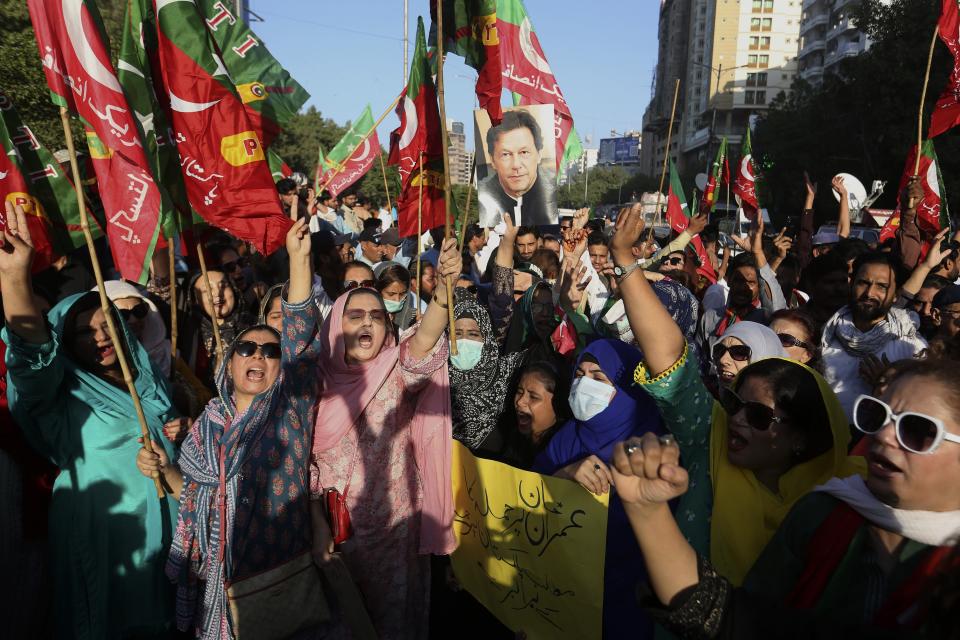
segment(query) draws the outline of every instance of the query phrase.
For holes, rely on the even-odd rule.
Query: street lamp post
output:
[[[703,63],[693,62],[693,65],[702,67],[708,69],[716,74],[717,88],[717,94],[721,93],[721,79],[724,72],[734,71],[734,70],[748,67],[751,65],[741,65],[724,69],[721,62],[716,68]],[[715,127],[717,111],[716,104],[716,95],[714,95],[712,102],[713,102],[711,123],[708,142],[708,158],[714,141],[715,133]],[[726,93],[725,89],[722,93]]]

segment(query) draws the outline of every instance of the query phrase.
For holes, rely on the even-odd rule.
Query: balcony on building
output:
[[[804,80],[813,84],[818,82],[822,79],[824,71],[822,64],[821,65],[811,66],[799,72],[800,77]]]
[[[801,21],[800,34],[802,36],[817,27],[826,27],[829,21],[828,15],[825,13],[818,13],[820,14],[809,15]]]
[[[710,139],[710,128],[709,126],[698,129],[690,137],[684,138],[681,151],[687,153],[709,143]]]
[[[849,16],[845,16],[830,26],[826,31],[825,40],[831,40],[841,36],[851,31],[856,31],[856,26]]]
[[[802,58],[817,51],[823,51],[826,47],[826,42],[821,35],[818,39],[817,34],[811,33],[805,40],[803,45],[800,50],[798,57]]]
[[[802,5],[802,9],[805,11],[821,2],[821,0],[803,0]]]

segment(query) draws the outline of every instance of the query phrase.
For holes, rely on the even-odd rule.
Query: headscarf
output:
[[[413,304],[413,296],[409,295],[412,287],[404,298],[402,308],[398,312],[391,314],[393,318],[393,324],[397,331],[402,332],[406,330],[416,322],[416,310]],[[379,283],[380,277],[385,270],[393,266],[399,266],[404,267],[399,262],[393,261],[385,261],[378,264],[374,269],[375,280]],[[412,281],[416,275],[408,273]]]
[[[825,325],[821,341],[822,348],[830,347],[835,342],[853,357],[858,358],[879,353],[888,342],[905,338],[916,338],[917,328],[907,310],[898,308],[891,308],[882,321],[872,327],[866,332],[862,332],[855,326],[850,307],[845,305]]]
[[[166,379],[170,377],[172,347],[167,335],[166,326],[154,302],[148,298],[136,287],[122,280],[113,280],[104,282],[104,286],[107,297],[113,302],[125,298],[137,298],[145,302],[148,308],[148,313],[144,320],[142,334],[139,339],[149,355],[151,361],[161,372]]]
[[[542,352],[537,354],[538,358],[550,358],[554,352],[549,335],[541,338],[536,332],[532,307],[537,289],[544,288],[550,291],[549,284],[541,280],[537,280],[524,293],[511,320],[505,344],[507,353],[520,351],[529,347],[536,346]]]
[[[614,384],[617,391],[608,407],[592,418],[586,421],[571,419],[558,430],[534,464],[534,470],[543,473],[553,473],[558,469],[589,455],[595,455],[609,463],[612,458],[613,446],[631,436],[651,431],[661,433],[662,427],[659,412],[653,399],[641,388],[633,383],[633,373],[642,359],[639,350],[618,340],[601,339],[593,342],[583,350],[578,360],[578,365],[588,355],[594,358],[603,372]]]
[[[224,583],[232,578],[233,531],[238,497],[239,473],[253,447],[261,438],[283,396],[284,366],[280,368],[277,378],[268,390],[256,396],[246,410],[238,416],[234,396],[234,383],[227,370],[238,341],[234,340],[226,351],[216,377],[218,396],[209,402],[182,445],[179,465],[186,482],[174,538],[166,567],[167,576],[177,584],[177,627],[184,631],[194,628],[201,630],[203,639],[214,640],[222,637],[220,621],[229,619]],[[225,479],[226,491],[223,512],[216,507],[221,472]],[[223,562],[217,561],[221,540],[224,548]],[[264,325],[256,325],[252,329],[274,330]],[[204,588],[202,599],[198,597],[201,582]],[[225,465],[221,471],[221,446]]]
[[[507,401],[508,389],[517,368],[522,364],[523,351],[501,355],[492,327],[488,311],[467,290],[457,288],[455,292],[455,304],[454,311],[456,319],[469,318],[477,322],[484,341],[480,359],[476,366],[468,371],[462,371],[453,366],[449,368],[452,399],[453,436],[471,449],[479,447],[495,427]]]
[[[763,359],[774,357],[784,358],[788,357],[779,339],[774,331],[765,325],[750,321],[741,321],[729,327],[723,334],[720,340],[730,337],[738,339],[751,348],[750,364]]]
[[[728,458],[728,418],[718,402],[714,404],[710,447],[711,462],[710,467],[714,497],[711,525],[711,563],[735,585],[740,585],[757,558],[797,500],[832,477],[844,477],[866,471],[862,459],[847,456],[850,434],[846,416],[836,396],[822,376],[807,366],[785,358],[780,358],[792,366],[798,367],[815,380],[827,414],[833,439],[832,448],[813,459],[797,464],[779,479],[780,495],[775,495],[757,480],[753,472],[733,465]],[[739,383],[750,370],[749,366],[740,372],[735,384]]]
[[[282,295],[284,287],[286,283],[281,283],[272,285],[261,299],[259,307],[258,320],[256,321],[260,324],[267,324],[267,316],[269,312],[272,301]]]
[[[399,364],[401,349],[391,331],[387,331],[384,343],[379,353],[369,361],[358,364],[347,364],[345,360],[345,343],[342,325],[344,310],[351,295],[358,291],[351,291],[339,296],[321,329],[322,348],[319,365],[323,392],[318,406],[312,451],[315,456],[336,446],[356,424],[367,407]],[[415,461],[423,489],[423,499],[419,550],[421,554],[446,554],[453,550],[455,543],[452,531],[453,504],[450,468],[452,431],[448,368],[442,365],[432,376],[429,384],[418,394],[411,431]],[[363,291],[376,296],[382,305],[382,299],[374,290]]]
[[[224,278],[234,294],[234,308],[218,327],[223,345],[231,345],[239,334],[254,323],[254,319],[245,311],[245,305],[242,294],[229,276],[224,273]],[[196,316],[200,318],[200,326],[204,347],[208,349],[208,354],[213,358],[216,352],[215,341],[212,324],[213,320],[207,316],[202,303],[197,295],[195,286],[202,276],[202,273],[196,273],[190,280],[189,287],[191,299],[197,309]],[[201,284],[201,288],[205,288],[205,284]]]

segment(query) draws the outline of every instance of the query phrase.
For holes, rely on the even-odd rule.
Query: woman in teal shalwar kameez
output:
[[[173,589],[162,572],[179,506],[171,496],[159,500],[153,483],[136,469],[140,431],[134,407],[126,388],[116,385],[80,366],[68,348],[74,325],[78,308],[99,306],[96,292],[66,297],[49,312],[50,335],[45,343],[29,342],[6,326],[1,335],[7,346],[8,390],[10,409],[29,442],[62,470],[55,484],[50,514],[50,566],[53,576],[56,637],[100,639],[127,637],[148,637],[166,632],[173,618]],[[147,353],[116,316],[119,328],[126,336],[128,360],[136,371],[136,384],[153,441],[162,444],[171,460],[175,458],[173,446],[162,434],[163,423],[175,417],[164,378],[152,367]]]

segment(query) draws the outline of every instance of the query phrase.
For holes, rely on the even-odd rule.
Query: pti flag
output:
[[[477,71],[476,93],[480,107],[486,110],[493,124],[498,124],[502,118],[500,99],[503,88],[497,25],[497,0],[443,0],[443,11],[445,36],[444,51],[464,57],[466,63]],[[436,21],[436,0],[431,0],[431,15]]]
[[[2,219],[4,202],[22,206],[27,216],[27,221],[35,249],[33,268],[35,273],[49,267],[58,255],[66,254],[83,245],[85,241],[81,230],[75,189],[49,151],[41,145],[29,127],[22,123],[10,98],[0,91],[0,217]],[[103,235],[91,217],[91,232],[96,236]],[[4,226],[6,220],[0,220],[0,227]]]
[[[947,47],[954,59],[954,64],[946,87],[937,102],[931,115],[930,127],[928,133],[928,138],[934,137],[946,131],[960,123],[960,11],[958,11],[958,0],[942,0],[942,9],[938,25],[938,35]]]
[[[916,161],[916,146],[912,147],[911,151],[907,159],[898,189],[898,204],[895,214],[890,218],[881,231],[881,242],[895,235],[896,230],[900,223],[900,211],[902,204],[899,200],[912,176],[918,175],[923,189],[923,198],[915,204],[917,216],[916,223],[925,235],[932,236],[950,224],[949,213],[944,186],[932,140],[926,140],[922,145],[919,168],[915,173]]]
[[[54,103],[75,112],[83,121],[101,198],[105,209],[106,231],[116,267],[124,279],[145,283],[149,272],[149,266],[159,233],[161,193],[150,172],[150,166],[140,136],[140,130],[111,64],[100,16],[95,3],[89,0],[27,0],[48,86]]]
[[[391,133],[390,163],[398,165],[401,182],[401,191],[397,199],[399,230],[401,237],[415,236],[418,230],[418,212],[422,214],[421,227],[424,231],[446,224],[442,135],[437,98],[427,57],[423,20],[419,18],[414,54],[412,59],[408,82],[397,108],[400,126]]]
[[[169,114],[179,154],[181,171],[191,205],[204,220],[255,246],[260,253],[267,255],[282,246],[291,223],[282,210],[263,146],[257,134],[259,127],[250,120],[256,116],[245,110],[196,5],[192,2],[156,2],[160,67],[169,105]]]
[[[670,181],[668,195],[666,217],[671,229],[679,234],[689,226],[689,211],[679,174],[672,159],[670,159]],[[697,255],[700,265],[700,270],[712,282],[716,282],[716,275],[701,239],[698,235],[691,239],[691,243]]]
[[[211,34],[218,48],[224,64],[246,109],[253,112],[251,122],[261,126],[257,133],[264,146],[269,147],[280,131],[311,96],[290,75],[266,48],[261,40],[250,29],[246,21],[230,12],[236,3],[223,0],[197,0]]]
[[[760,206],[756,190],[756,176],[755,165],[753,161],[750,131],[748,126],[743,142],[738,173],[733,184],[734,194],[740,197],[740,204],[746,217],[752,221],[756,221]]]
[[[157,45],[156,23],[151,0],[130,0],[127,7],[117,68],[117,76],[140,127],[140,134],[148,160],[161,192],[161,222],[165,238],[172,238],[191,223],[191,213],[175,145],[169,136],[170,128],[157,96],[154,81],[154,67],[156,63]]]
[[[504,87],[514,93],[514,105],[545,104],[554,104],[555,131],[557,167],[565,166],[583,153],[582,145],[573,127],[573,118],[533,28],[522,0],[497,0],[497,27],[500,44],[501,71]]]
[[[370,107],[368,104],[360,117],[352,123],[347,132],[322,160],[319,166],[321,190],[327,190],[335,197],[365,175],[372,166],[381,149]]]
[[[700,210],[700,214],[707,214],[712,212],[716,203],[718,187],[724,182],[729,182],[729,171],[727,163],[727,138],[723,137],[715,159],[710,169],[707,183],[702,195]]]

